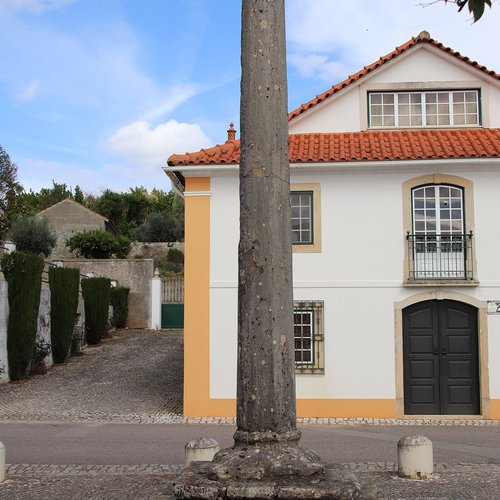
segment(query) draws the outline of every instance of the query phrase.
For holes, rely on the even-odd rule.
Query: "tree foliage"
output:
[[[54,232],[50,230],[47,220],[43,218],[39,219],[32,216],[30,217],[22,218],[15,221],[12,225],[10,237],[15,244],[18,251],[29,253],[42,254],[46,257],[49,256],[56,244],[57,238]]]
[[[18,211],[18,196],[24,191],[17,179],[17,166],[11,160],[9,156],[4,149],[0,146],[0,237],[4,236],[6,231],[9,229]]]
[[[43,260],[37,255],[15,252],[4,255],[1,260],[1,267],[8,284],[8,293],[9,311],[7,331],[7,347],[9,367],[9,373],[11,380],[20,380],[26,378],[29,365],[35,354],[38,311],[40,299],[41,283],[41,276],[43,268]]]
[[[113,324],[116,328],[122,328],[126,327],[127,320],[128,314],[128,299],[130,288],[121,286],[119,286],[110,288],[110,303],[113,308],[113,316],[112,320]]]
[[[183,237],[183,227],[181,221],[170,212],[164,210],[163,212],[151,214],[135,231],[134,236],[136,240],[144,242],[171,242],[180,241]]]
[[[136,229],[145,222],[147,218],[153,214],[167,211],[179,220],[181,226],[183,226],[183,210],[184,212],[183,200],[173,192],[167,192],[157,189],[153,189],[149,194],[146,188],[142,187],[130,188],[128,192],[118,193],[108,189],[103,191],[100,196],[95,197],[91,196],[87,197],[84,204],[90,209],[104,216],[113,222],[122,234],[133,238]]]
[[[473,15],[474,22],[476,22],[483,16],[485,9],[486,5],[491,8],[492,4],[492,0],[444,0],[446,4],[447,2],[454,3],[458,6],[458,11],[461,12],[467,5],[469,13]]]
[[[51,308],[50,312],[51,316],[51,339],[53,358],[55,363],[63,363],[68,356],[71,345],[78,303],[80,276],[79,269],[73,268],[51,267],[49,270],[49,279]]]
[[[98,277],[94,278],[89,278],[82,280],[81,284],[84,301],[85,315],[85,325],[86,337],[88,344],[94,345],[98,344],[106,333],[107,329],[109,304],[110,304],[110,288],[111,280],[103,277]]]
[[[116,235],[110,232],[99,229],[76,233],[71,237],[66,240],[66,245],[71,251],[84,258],[95,259],[126,258],[130,250],[131,244],[130,240],[126,237],[121,235]]]

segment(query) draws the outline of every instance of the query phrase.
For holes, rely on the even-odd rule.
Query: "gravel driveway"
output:
[[[53,366],[46,375],[33,376],[25,384],[0,384],[0,421],[88,422],[125,422],[144,423],[175,422],[181,420],[183,385],[183,332],[176,330],[118,330],[96,347],[87,347],[83,356],[70,358],[67,363]]]

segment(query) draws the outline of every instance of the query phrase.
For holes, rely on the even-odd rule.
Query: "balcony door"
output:
[[[466,275],[465,263],[467,242],[465,232],[463,190],[459,187],[448,185],[428,185],[412,189],[413,228],[412,245],[413,251],[414,277],[418,279],[464,279]]]

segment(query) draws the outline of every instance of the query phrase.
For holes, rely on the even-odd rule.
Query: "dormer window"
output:
[[[480,125],[479,100],[479,92],[475,90],[456,90],[450,91],[398,92],[375,92],[369,93],[369,123],[371,128],[390,128],[399,127],[403,128],[424,127],[453,127],[476,126]]]

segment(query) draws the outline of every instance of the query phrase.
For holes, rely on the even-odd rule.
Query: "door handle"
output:
[[[439,355],[439,350],[436,346],[436,348],[434,348],[433,353],[435,355]]]
[[[443,359],[445,359],[447,355],[447,350],[443,348],[441,351],[442,360]]]

